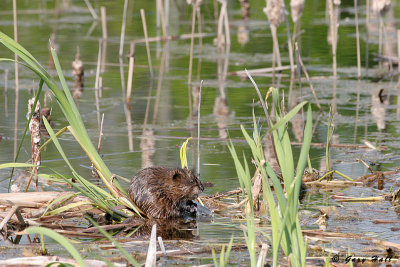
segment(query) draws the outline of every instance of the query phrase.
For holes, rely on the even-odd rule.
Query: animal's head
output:
[[[198,197],[201,192],[203,192],[204,188],[204,187],[200,180],[197,176],[194,171],[186,168],[177,168],[173,170],[172,176],[172,180],[174,184],[178,187],[181,187],[179,188],[180,189],[176,188],[181,191],[183,195],[190,199],[194,199]]]

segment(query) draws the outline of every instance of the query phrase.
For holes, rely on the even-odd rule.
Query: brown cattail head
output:
[[[83,80],[83,76],[84,70],[83,62],[80,59],[79,47],[75,56],[75,60],[72,62],[73,72],[75,76],[75,80]]]
[[[294,23],[295,23],[301,18],[304,6],[304,0],[291,0],[290,2],[291,12],[291,16]]]
[[[267,3],[266,8],[263,9],[264,12],[267,16],[271,24],[272,24],[277,27],[281,24],[280,23],[284,20],[284,4],[282,0],[267,0]]]
[[[372,3],[372,8],[373,12],[378,13],[384,14],[390,9],[391,5],[391,1],[389,0],[373,0]]]

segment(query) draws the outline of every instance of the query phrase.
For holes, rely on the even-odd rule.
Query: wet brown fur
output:
[[[132,180],[128,192],[130,198],[149,218],[165,219],[170,218],[183,217],[185,212],[192,213],[196,211],[196,206],[192,201],[202,192],[204,188],[198,177],[191,170],[184,168],[149,167],[142,170],[135,175]]]

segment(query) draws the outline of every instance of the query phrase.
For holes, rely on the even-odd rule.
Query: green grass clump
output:
[[[27,50],[4,33],[0,32],[0,42],[11,51],[17,55],[23,61],[18,63],[30,69],[40,78],[39,87],[36,96],[33,109],[35,109],[37,101],[39,98],[43,85],[46,84],[53,94],[69,124],[67,127],[93,164],[104,184],[108,189],[110,193],[91,183],[77,173],[71,165],[57,140],[57,138],[50,126],[44,118],[46,130],[50,133],[51,139],[69,167],[74,177],[80,185],[70,184],[83,194],[90,198],[96,205],[112,215],[118,222],[124,217],[130,216],[121,212],[113,212],[112,207],[119,205],[124,205],[130,207],[138,213],[138,209],[126,197],[126,191],[119,184],[98,153],[97,150],[91,141],[83,122],[81,116],[68,87],[64,76],[54,47],[50,43],[50,50],[61,86]],[[71,180],[62,175],[57,174],[67,182]],[[12,59],[0,58],[0,61],[15,61]],[[28,126],[26,126],[24,136],[25,136]],[[21,140],[19,150],[22,144]]]
[[[272,232],[272,236],[271,241],[273,253],[273,266],[277,266],[279,249],[281,248],[284,253],[289,259],[291,266],[306,266],[307,245],[303,237],[298,217],[299,201],[299,197],[301,185],[301,180],[307,161],[311,143],[312,131],[312,114],[311,105],[308,103],[306,124],[304,130],[304,139],[299,158],[295,168],[295,164],[289,136],[287,128],[287,123],[307,102],[302,102],[285,115],[281,108],[280,104],[281,100],[277,89],[271,88],[272,99],[274,107],[274,114],[268,114],[267,117],[271,126],[267,133],[272,134],[277,159],[281,169],[285,191],[282,187],[280,180],[265,157],[263,152],[261,132],[253,114],[253,118],[254,128],[252,136],[241,126],[242,132],[251,150],[253,159],[263,178],[263,200],[270,213]],[[251,176],[245,155],[243,155],[243,164],[239,159],[232,142],[229,147],[235,164],[240,184],[250,203],[250,211],[246,213],[247,231],[244,232],[251,260],[251,266],[256,266],[255,233],[256,231],[254,222],[253,197],[251,191]],[[270,120],[271,116],[276,118],[275,124]],[[272,184],[274,191],[271,190],[270,184]]]

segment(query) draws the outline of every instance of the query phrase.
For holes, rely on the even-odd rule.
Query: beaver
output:
[[[196,216],[197,208],[197,204],[193,202],[204,189],[203,185],[193,171],[186,168],[149,167],[138,172],[132,179],[128,192],[129,198],[150,218],[162,219],[175,218],[189,216]]]

